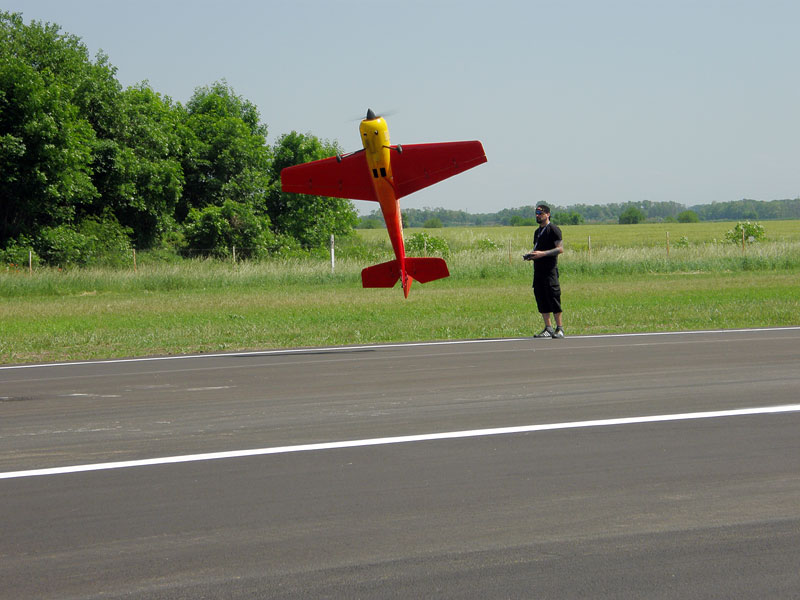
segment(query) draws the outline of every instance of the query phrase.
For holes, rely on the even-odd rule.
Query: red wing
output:
[[[397,198],[400,198],[488,161],[480,141],[466,141],[425,144],[402,145],[402,153],[392,151],[391,162]]]
[[[281,172],[281,185],[284,192],[298,193],[310,195],[345,198],[349,199],[377,201],[364,152],[360,151],[340,158],[333,157],[285,168]]]

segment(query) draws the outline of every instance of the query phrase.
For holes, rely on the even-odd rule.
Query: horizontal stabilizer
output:
[[[400,278],[399,260],[393,260],[363,269],[361,273],[362,277],[362,287],[367,288],[392,288]]]
[[[405,259],[406,273],[421,283],[425,283],[450,276],[449,271],[445,261],[441,258],[413,257],[408,257]]]

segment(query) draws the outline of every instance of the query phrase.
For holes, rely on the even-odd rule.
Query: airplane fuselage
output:
[[[362,121],[359,128],[374,189],[377,196],[395,255],[399,262],[401,273],[401,283],[406,297],[408,293],[409,284],[405,267],[405,253],[401,213],[393,178],[391,160],[392,153],[401,151],[400,147],[391,148],[387,123],[381,116],[373,119],[366,119]]]

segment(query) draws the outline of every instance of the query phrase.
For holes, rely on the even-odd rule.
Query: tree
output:
[[[695,223],[700,222],[699,215],[698,217],[697,213],[691,210],[685,210],[677,215],[677,221],[681,223]]]
[[[271,191],[268,208],[269,215],[276,231],[294,237],[306,248],[319,247],[327,243],[331,234],[340,235],[349,235],[359,220],[355,209],[348,199],[285,193],[280,190],[280,171],[286,167],[332,156],[340,151],[335,143],[323,142],[311,134],[300,134],[294,131],[280,137],[273,148],[274,159],[271,168],[272,177],[275,182]]]
[[[567,212],[559,212],[553,214],[551,220],[557,225],[578,225],[583,224],[584,220],[580,213],[573,211]]]
[[[25,26],[20,15],[0,11],[0,197],[0,247],[4,247],[13,239],[22,235],[34,237],[43,226],[55,226],[72,221],[75,215],[75,206],[89,201],[98,195],[90,179],[91,149],[95,138],[93,129],[74,102],[75,92],[85,78],[89,62],[87,50],[76,37],[59,33],[58,26],[35,23]]]
[[[355,228],[362,229],[379,229],[384,227],[384,223],[380,220],[366,217],[361,217]]]
[[[443,228],[442,220],[437,217],[432,218],[428,219],[424,222],[423,227],[426,228]]]
[[[271,151],[266,144],[267,126],[260,123],[258,111],[254,105],[238,95],[223,81],[210,86],[198,88],[186,106],[182,164],[185,182],[175,215],[180,223],[185,219],[191,208],[201,208],[212,205],[221,206],[227,199],[249,205],[255,216],[267,215],[267,203],[270,186],[270,173]]]
[[[533,217],[525,218],[519,215],[515,215],[511,217],[509,224],[512,226],[537,226],[537,220]]]
[[[105,123],[98,136],[93,162],[93,179],[101,199],[92,206],[95,214],[111,207],[121,224],[130,228],[137,247],[142,248],[152,247],[172,226],[174,213],[183,188],[184,178],[180,160],[182,151],[182,109],[153,91],[145,82],[120,92],[108,100],[114,103],[114,116],[105,118]]]
[[[646,217],[645,213],[638,207],[634,205],[631,205],[620,214],[619,219],[619,224],[637,224],[645,221]]]
[[[0,245],[21,234],[35,239],[44,228],[79,227],[86,219],[108,221],[110,214],[126,232],[129,228],[138,246],[148,246],[169,226],[182,186],[178,131],[180,122],[178,110],[144,85],[123,91],[116,77],[116,70],[102,53],[92,62],[85,47],[77,37],[60,32],[58,25],[33,22],[25,27],[20,15],[0,14],[0,184],[4,200],[0,215]]]

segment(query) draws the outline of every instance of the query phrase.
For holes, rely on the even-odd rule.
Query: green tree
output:
[[[273,148],[274,158],[271,171],[275,183],[270,194],[269,215],[276,231],[293,237],[307,248],[323,246],[328,242],[331,234],[340,235],[349,235],[359,220],[351,201],[346,199],[285,193],[280,190],[280,171],[286,167],[332,156],[341,151],[335,143],[323,142],[311,134],[300,134],[294,131],[280,137]]]
[[[631,205],[620,214],[619,219],[619,224],[637,224],[645,221],[646,217],[645,213],[637,206]]]
[[[695,223],[700,222],[700,219],[696,212],[691,210],[685,210],[677,215],[677,221],[681,223]]]
[[[384,227],[384,223],[380,220],[372,218],[365,217],[361,218],[355,228],[362,229],[379,229]]]
[[[227,199],[246,204],[257,217],[266,216],[270,177],[271,152],[266,143],[267,127],[261,123],[258,111],[254,105],[237,94],[223,81],[210,86],[198,88],[186,106],[182,164],[185,182],[182,195],[176,210],[176,217],[181,223],[192,208],[202,208],[213,205],[221,206]]]
[[[58,25],[35,23],[25,26],[20,15],[0,14],[0,186],[5,200],[0,211],[0,243],[22,234],[35,238],[43,228],[78,227],[87,219],[108,220],[109,209],[126,232],[129,228],[138,246],[149,246],[169,225],[183,182],[180,162],[179,111],[145,85],[123,91],[106,56],[99,54],[93,62],[79,38],[60,32]]]
[[[423,227],[428,228],[443,228],[442,220],[437,217],[432,218],[428,219],[424,222]]]
[[[584,221],[583,217],[578,212],[572,211],[564,211],[564,212],[553,213],[551,220],[557,225],[581,225]]]
[[[34,237],[42,227],[70,222],[75,215],[75,206],[88,202],[97,195],[90,178],[91,150],[95,138],[93,129],[74,102],[75,92],[85,78],[85,70],[89,62],[87,50],[76,37],[62,34],[56,25],[35,23],[25,26],[20,15],[0,11],[0,198],[0,247],[5,247],[10,240],[22,235]]]
[[[114,116],[104,118],[105,124],[99,133],[93,160],[94,181],[101,197],[92,208],[95,213],[111,208],[121,223],[131,229],[137,247],[143,248],[152,247],[172,226],[174,213],[183,188],[184,177],[181,164],[182,144],[182,109],[153,91],[147,84],[143,83],[120,92],[113,98]]]

